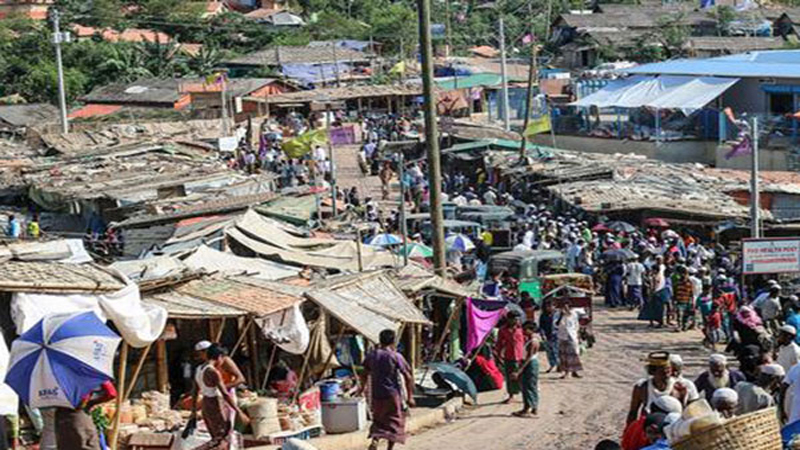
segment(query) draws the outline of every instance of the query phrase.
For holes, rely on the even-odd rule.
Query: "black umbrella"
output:
[[[433,362],[426,365],[427,368],[436,372],[444,379],[450,382],[456,386],[458,390],[468,395],[477,403],[477,389],[472,379],[462,370],[453,364],[441,362]]]
[[[632,251],[627,249],[615,249],[611,250],[605,251],[602,255],[603,260],[607,262],[621,262],[637,258],[637,254]]]
[[[636,227],[626,222],[622,221],[614,221],[605,224],[605,226],[613,231],[618,232],[632,233],[638,230]]]

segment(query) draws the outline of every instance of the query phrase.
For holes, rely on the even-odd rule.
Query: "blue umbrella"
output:
[[[463,252],[468,252],[474,249],[475,247],[474,243],[466,236],[462,234],[454,234],[447,237],[445,241],[449,250],[455,250]]]
[[[402,239],[396,235],[385,233],[381,234],[377,234],[368,240],[367,244],[377,246],[387,246],[398,245],[402,243]]]
[[[426,368],[434,371],[440,375],[443,379],[453,383],[457,389],[470,397],[477,402],[477,389],[473,380],[462,370],[453,364],[442,362],[433,362],[426,364]]]
[[[114,354],[122,338],[110,330],[92,311],[76,313],[48,315],[14,341],[11,348],[9,368],[5,381],[19,396],[21,400],[32,408],[55,407],[76,408],[81,402],[82,398],[96,389],[103,383],[113,379],[113,366]]]

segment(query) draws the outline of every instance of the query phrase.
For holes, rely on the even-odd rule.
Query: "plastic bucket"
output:
[[[324,402],[333,402],[337,400],[339,396],[340,386],[338,381],[328,381],[323,383],[319,384],[321,401]]]

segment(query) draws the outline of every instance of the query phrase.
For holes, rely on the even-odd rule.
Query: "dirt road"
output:
[[[542,374],[540,378],[540,391],[541,401],[538,419],[521,419],[512,417],[510,413],[520,408],[520,404],[502,405],[503,391],[480,395],[478,407],[468,407],[450,424],[427,431],[410,438],[408,444],[401,448],[409,450],[488,450],[522,449],[573,450],[592,449],[597,442],[605,438],[618,439],[623,428],[633,384],[646,375],[641,361],[648,352],[663,350],[680,354],[686,363],[686,375],[693,378],[703,370],[708,353],[700,344],[702,338],[699,332],[674,333],[670,330],[656,330],[648,328],[646,323],[635,320],[635,312],[605,309],[597,302],[594,327],[599,342],[584,357],[585,375],[583,379],[560,380],[556,374]],[[341,187],[357,186],[362,195],[380,197],[380,181],[375,177],[364,177],[357,167],[355,147],[341,147],[336,150],[337,177]],[[542,352],[540,359],[543,371],[547,368],[546,357]]]
[[[682,356],[686,365],[686,374],[692,378],[701,372],[709,352],[700,345],[701,337],[699,332],[674,333],[670,330],[650,330],[645,323],[636,321],[634,312],[605,309],[596,302],[595,317],[595,332],[599,340],[583,359],[586,370],[584,379],[559,380],[557,374],[541,374],[540,379],[540,404],[539,417],[532,419],[515,418],[510,416],[521,404],[501,405],[505,393],[495,392],[480,395],[478,407],[468,407],[451,423],[411,437],[403,450],[418,450],[561,449],[565,450],[592,449],[597,442],[605,438],[618,439],[624,424],[633,384],[645,376],[641,360],[650,351],[661,350],[676,352]],[[547,366],[545,354],[541,353],[540,358],[544,371]]]

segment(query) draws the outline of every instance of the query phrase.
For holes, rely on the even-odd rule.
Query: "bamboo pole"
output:
[[[460,299],[455,300],[455,304],[453,310],[450,315],[445,325],[435,348],[435,351],[433,359],[435,361],[439,358],[444,341],[448,334],[452,323],[456,316],[459,312],[463,302],[463,298],[458,298]]]
[[[117,450],[118,446],[118,435],[120,424],[121,416],[120,412],[123,401],[122,395],[118,393],[124,392],[127,365],[128,349],[128,343],[123,340],[120,352],[120,361],[117,384],[118,395],[116,399],[116,409],[111,431],[108,437],[108,443],[111,450]]]
[[[223,317],[220,324],[219,323],[219,327],[216,331],[216,334],[212,342],[217,343],[219,343],[225,328],[226,323],[226,319],[227,318]]]
[[[247,337],[248,335],[248,345],[250,365],[252,373],[251,385],[256,386],[258,385],[260,362],[257,337],[255,332],[255,328],[251,326],[248,330]],[[254,322],[255,318],[251,316],[250,321],[251,325]]]
[[[125,394],[122,400],[124,401],[129,399],[135,385],[138,379],[138,377],[151,348],[152,343],[147,345],[140,356],[134,371],[131,377],[130,383],[125,391]]]
[[[160,338],[156,343],[156,354],[157,376],[157,388],[159,392],[166,393],[168,384],[168,374],[166,362],[167,355],[166,354],[166,341]]]
[[[277,343],[273,342],[273,345],[264,378],[262,382],[262,390],[265,390],[268,382],[269,376],[271,372],[274,362],[278,347]],[[281,321],[279,327],[281,327],[284,325],[286,316],[287,309],[284,309],[281,317]]]
[[[335,347],[333,347],[327,358],[322,371],[322,376],[326,373],[335,354]],[[335,342],[340,341],[343,336],[346,327],[342,324],[340,324],[341,327]]]
[[[240,347],[244,340],[251,326],[255,321],[250,319],[240,333],[240,335],[236,343],[231,351],[229,355],[232,359]]]

